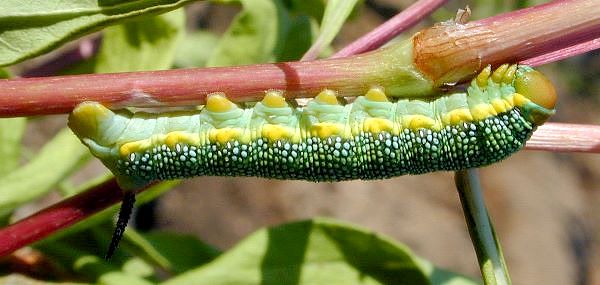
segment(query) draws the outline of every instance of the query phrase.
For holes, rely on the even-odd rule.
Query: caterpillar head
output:
[[[557,98],[556,91],[553,85],[548,78],[541,73],[527,66],[519,66],[514,82],[514,85],[516,92],[524,96],[532,102],[525,109],[525,115],[530,117],[532,121],[539,125],[543,124],[550,116],[554,114],[554,110]]]

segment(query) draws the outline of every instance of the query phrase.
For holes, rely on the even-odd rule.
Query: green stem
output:
[[[481,186],[479,181],[479,177],[476,169],[456,171],[455,177],[455,181],[463,209],[472,242],[476,252],[485,285],[510,285],[511,281],[503,255],[500,244],[497,238],[483,199]]]

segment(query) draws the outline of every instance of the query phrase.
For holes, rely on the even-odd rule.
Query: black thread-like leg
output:
[[[116,250],[126,228],[132,212],[135,202],[135,191],[126,191],[124,194],[118,218],[114,232],[112,236],[110,244],[105,257],[106,261],[110,259]]]

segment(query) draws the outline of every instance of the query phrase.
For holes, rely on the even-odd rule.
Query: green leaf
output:
[[[16,273],[12,273],[10,274],[4,275],[0,277],[0,284],[8,284],[31,285],[91,285],[88,283],[63,282],[55,282],[45,281],[41,282],[40,280]]]
[[[185,36],[178,46],[175,56],[174,65],[181,68],[200,67],[204,67],[211,56],[218,42],[218,37],[212,33],[205,31],[196,31]]]
[[[95,1],[63,0],[28,1],[16,0],[1,0],[0,5],[0,66],[9,65],[42,54],[66,42],[129,18],[144,15],[162,13],[175,9],[194,0],[99,0]]]
[[[2,68],[0,68],[0,79],[7,79],[12,77],[11,73],[6,69]]]
[[[304,15],[303,15],[292,18],[291,21],[290,26],[282,42],[282,49],[276,61],[291,61],[300,59],[305,52],[310,48],[316,36],[318,29],[318,24],[314,19]]]
[[[219,250],[202,242],[193,236],[162,232],[140,233],[128,229],[125,233],[125,238],[123,242],[123,247],[141,256],[146,256],[154,262],[161,266],[165,270],[175,273],[180,273],[205,264],[211,261],[220,254]]]
[[[359,0],[329,0],[327,4],[321,25],[320,33],[315,43],[307,53],[311,55],[314,58],[320,54],[326,47],[330,45],[333,40],[340,30],[345,21],[349,17]]]
[[[321,22],[324,13],[325,7],[327,0],[284,0],[285,5],[288,6],[291,13],[295,13],[307,15]]]
[[[381,284],[429,284],[427,276],[420,266],[416,257],[404,246],[392,242],[371,232],[325,219],[315,219],[258,231],[209,264],[176,277],[164,283],[166,285],[193,284],[236,284],[240,285],[247,284]]]
[[[56,135],[50,142],[46,144],[33,160],[24,166],[0,178],[0,216],[6,215],[11,211],[22,204],[26,203],[45,194],[66,177],[76,170],[81,163],[90,158],[89,152],[69,130],[65,128]]]
[[[436,267],[428,261],[419,258],[418,262],[428,277],[432,285],[481,285],[481,282],[477,282],[472,279],[459,274],[442,269]]]
[[[99,73],[169,69],[172,65],[175,55],[176,48],[180,39],[182,39],[185,27],[185,14],[182,8],[174,11],[158,16],[127,22],[120,25],[109,27],[104,31],[102,45],[97,59],[95,71]]]
[[[45,243],[42,248],[46,255],[50,256],[54,262],[58,263],[76,273],[87,281],[97,284],[112,285],[119,285],[123,284],[134,285],[149,285],[153,283],[140,276],[137,272],[130,272],[136,269],[144,271],[148,271],[148,265],[143,265],[139,264],[140,260],[134,257],[129,259],[123,263],[108,262],[92,254],[73,243],[61,242]],[[122,268],[117,267],[122,264]]]
[[[0,141],[2,142],[0,145],[0,156],[3,160],[0,164],[0,177],[2,177],[15,169],[19,164],[21,149],[21,140],[25,130],[26,124],[26,118],[12,118],[0,119]]]
[[[227,1],[215,1],[224,3],[235,2],[240,2],[243,6],[243,10],[237,14],[230,26],[219,42],[213,54],[209,60],[206,66],[227,66],[249,64],[264,62],[269,62],[274,60],[281,26],[287,25],[283,20],[278,10],[283,10],[278,1],[266,0],[241,0],[237,1],[229,0]]]

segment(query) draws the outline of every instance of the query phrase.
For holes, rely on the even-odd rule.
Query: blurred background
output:
[[[259,228],[319,216],[330,217],[360,225],[406,244],[417,254],[442,267],[476,277],[480,275],[453,180],[453,173],[441,172],[417,176],[406,176],[382,181],[356,181],[336,183],[319,183],[243,178],[202,177],[186,180],[159,198],[137,209],[133,224],[141,231],[159,229],[191,234],[221,249],[227,249]],[[567,154],[533,151],[522,151],[502,162],[480,170],[487,204],[501,242],[514,284],[600,284],[600,156],[589,154]],[[550,121],[589,124],[598,124],[600,105],[600,51],[539,67],[555,84],[560,95],[556,114]],[[335,40],[332,51],[337,50],[374,28],[412,3],[404,0],[365,0]],[[203,34],[190,32],[188,36],[205,37],[210,43],[211,35],[222,35],[241,7],[234,5],[218,5],[202,2],[186,6],[188,31],[202,30]],[[457,9],[469,5],[473,13],[471,19],[477,19],[526,6],[538,4],[545,1],[480,1],[451,1],[404,36],[437,22],[453,18]],[[35,119],[28,127],[24,144],[33,153],[66,124],[64,115]],[[78,183],[106,171],[99,162],[93,160],[82,168],[73,183]],[[177,67],[199,66],[209,56],[200,51],[193,59],[184,56],[176,58]],[[20,208],[21,217],[56,200],[58,195],[52,194],[43,201]],[[44,58],[23,63],[15,68],[15,73],[30,71]]]

